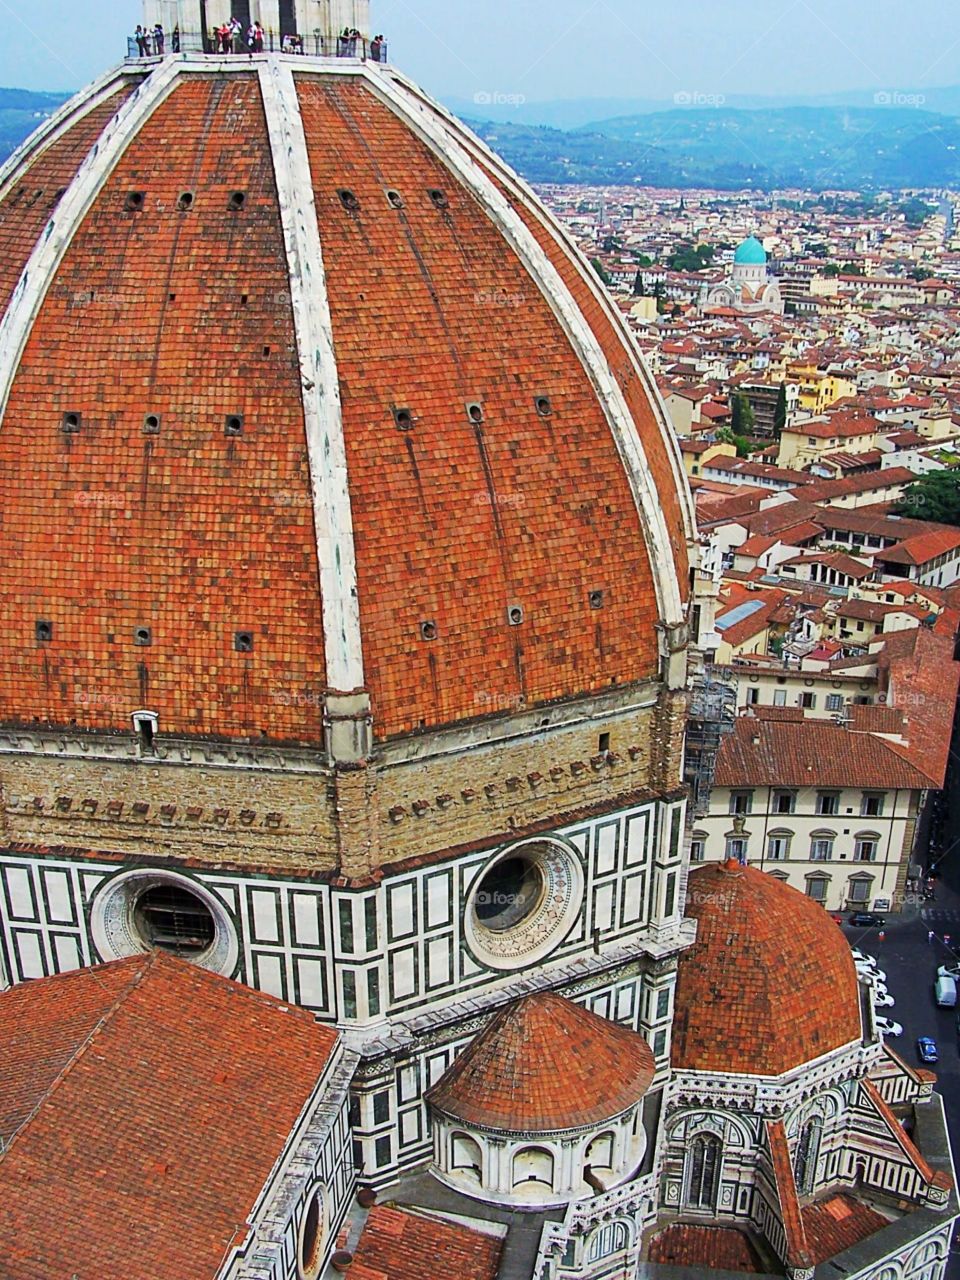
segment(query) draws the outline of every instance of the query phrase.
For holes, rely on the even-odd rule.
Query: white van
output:
[[[957,1003],[957,986],[955,977],[940,972],[936,980],[934,988],[936,1004],[941,1007],[955,1007]]]

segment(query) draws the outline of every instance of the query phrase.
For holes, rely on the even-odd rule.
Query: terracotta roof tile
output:
[[[735,863],[700,866],[690,873],[686,913],[698,921],[697,943],[679,959],[672,1061],[675,1069],[780,1075],[861,1038],[859,986],[850,949],[841,931],[818,903],[761,871]]]
[[[766,1269],[748,1235],[740,1230],[696,1225],[674,1224],[657,1233],[650,1242],[648,1257],[650,1262],[667,1266],[697,1268],[754,1274],[764,1274]]]
[[[18,986],[0,994],[0,1067],[5,1125],[22,1125],[0,1158],[0,1250],[5,1280],[42,1280],[51,1275],[94,1277],[98,1280],[155,1280],[158,1274],[204,1280],[218,1275],[226,1250],[244,1236],[249,1216],[336,1045],[338,1036],[307,1013],[179,960],[155,953]],[[29,1064],[32,1042],[42,1062]],[[58,1034],[62,1034],[62,1053],[51,1049]],[[56,1230],[49,1228],[52,1206],[56,1213]],[[18,1075],[7,1080],[7,1061]]]
[[[550,992],[518,1000],[498,1013],[462,1052],[427,1096],[431,1106],[466,1123],[509,1132],[543,1132],[563,1130],[609,1119],[628,1109],[642,1098],[654,1078],[654,1057],[644,1037]]]
[[[899,753],[893,744],[870,733],[852,735],[850,731],[830,721],[807,719],[798,723],[775,722],[755,717],[739,717],[732,733],[724,738],[718,753],[715,780],[718,787],[794,787],[892,789],[928,789],[932,779]]]
[[[821,1263],[867,1238],[889,1224],[889,1220],[850,1194],[834,1194],[805,1207],[801,1211],[806,1236],[815,1265]]]
[[[428,1274],[431,1280],[495,1280],[503,1242],[495,1236],[479,1232],[462,1225],[407,1211],[401,1208],[377,1205],[370,1211],[349,1269],[350,1280],[423,1280]]]

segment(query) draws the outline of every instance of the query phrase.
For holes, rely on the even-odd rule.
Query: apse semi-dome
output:
[[[697,919],[697,943],[679,959],[671,1065],[681,1070],[779,1076],[862,1038],[860,988],[850,948],[841,930],[818,903],[766,873],[734,861],[698,867],[689,877],[687,915]]]
[[[0,480],[4,512],[0,534],[0,721],[129,731],[133,711],[150,707],[163,733],[317,743],[329,693],[370,696],[375,735],[383,738],[645,680],[658,675],[658,633],[683,625],[693,521],[681,465],[656,392],[616,309],[539,200],[467,130],[394,71],[358,61],[269,56],[227,60],[188,54],[117,69],[48,120],[0,174]]]

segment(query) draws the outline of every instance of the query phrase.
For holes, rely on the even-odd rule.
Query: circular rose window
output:
[[[565,939],[577,920],[583,896],[582,866],[573,850],[558,840],[544,839],[515,844],[494,857],[479,873],[470,889],[465,916],[465,934],[472,953],[487,967],[504,970],[519,969],[547,955]]]
[[[121,873],[105,883],[94,900],[91,922],[94,944],[104,960],[122,958],[153,950],[162,950],[222,974],[233,975],[238,959],[238,944],[232,920],[222,901],[198,882],[177,873],[163,870],[144,869]]]

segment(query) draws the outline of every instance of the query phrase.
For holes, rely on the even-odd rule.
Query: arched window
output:
[[[472,1138],[462,1133],[454,1133],[451,1140],[451,1169],[473,1179],[479,1183],[482,1179],[482,1151],[479,1144]]]
[[[719,1138],[712,1135],[696,1136],[689,1149],[686,1162],[685,1199],[688,1207],[715,1210],[722,1154],[722,1146]]]
[[[554,1158],[551,1152],[543,1148],[531,1147],[522,1149],[515,1154],[513,1161],[513,1188],[525,1182],[533,1182],[544,1186],[552,1190],[554,1181]]]
[[[584,1157],[585,1163],[590,1165],[593,1170],[608,1169],[613,1169],[614,1133],[606,1132],[594,1138],[587,1146]]]
[[[587,1257],[587,1262],[593,1262],[624,1250],[629,1246],[630,1236],[627,1224],[619,1219],[600,1227],[594,1235],[589,1246]]]
[[[801,1130],[796,1152],[794,1173],[798,1191],[802,1194],[810,1194],[815,1187],[818,1159],[823,1126],[821,1117],[817,1116],[810,1119]]]

